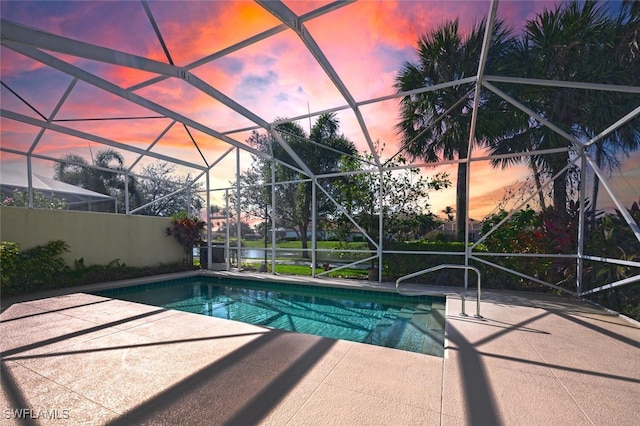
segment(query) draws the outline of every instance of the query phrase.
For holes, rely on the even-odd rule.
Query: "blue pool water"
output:
[[[408,297],[392,293],[278,283],[263,283],[255,281],[201,277],[183,279],[101,291],[94,294],[125,300],[285,330],[365,343],[443,357],[444,335],[444,298],[429,296]]]

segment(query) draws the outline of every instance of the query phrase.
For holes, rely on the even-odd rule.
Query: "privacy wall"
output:
[[[38,209],[30,209],[15,207],[1,207],[0,212],[0,238],[4,241],[18,242],[23,250],[55,240],[62,240],[70,246],[70,252],[64,255],[65,261],[72,267],[75,259],[84,258],[85,265],[106,264],[116,259],[130,266],[152,266],[180,261],[183,257],[183,250],[173,237],[166,235],[166,229],[170,224],[170,218],[101,213],[79,212],[60,210]]]

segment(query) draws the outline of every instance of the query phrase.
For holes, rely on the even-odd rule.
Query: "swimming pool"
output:
[[[100,291],[93,294],[130,301],[285,330],[388,347],[437,356],[443,356],[444,339],[445,297],[421,296],[409,297],[394,293],[280,283],[263,282],[213,277],[192,277],[181,279]]]

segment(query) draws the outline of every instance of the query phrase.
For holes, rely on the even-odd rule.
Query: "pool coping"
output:
[[[27,301],[76,293],[87,293],[149,283],[201,276],[251,279],[261,282],[277,282],[304,285],[313,285],[323,287],[340,287],[359,290],[390,292],[396,292],[395,283],[391,282],[382,282],[362,280],[323,278],[316,278],[308,276],[298,276],[250,272],[196,270],[190,271],[135,278],[130,279],[54,289],[4,298],[0,299],[0,313],[13,304]],[[447,296],[456,295],[464,289],[457,287],[450,287],[422,286],[416,285],[415,289],[427,292],[432,295]]]

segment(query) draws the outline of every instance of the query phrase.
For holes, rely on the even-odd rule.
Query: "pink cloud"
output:
[[[29,148],[35,139],[39,131],[40,128],[4,118],[0,118],[0,128],[2,129],[1,142],[1,146],[4,148],[18,150],[24,152],[28,151]]]
[[[32,60],[4,46],[0,46],[0,72],[4,79],[18,76],[23,73],[32,71],[44,67],[41,63]]]

